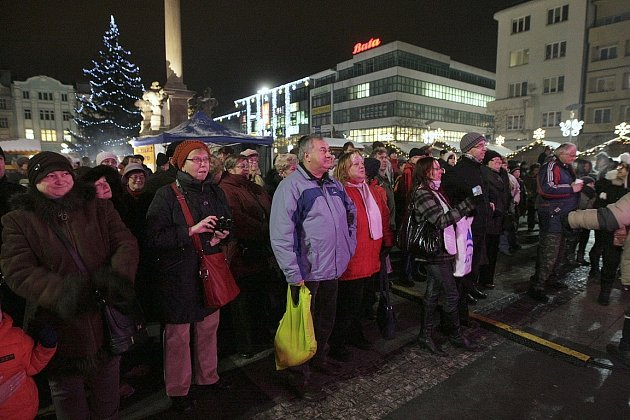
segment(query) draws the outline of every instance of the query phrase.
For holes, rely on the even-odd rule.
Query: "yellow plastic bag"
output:
[[[276,368],[278,370],[286,369],[288,367],[300,365],[311,359],[315,355],[317,348],[317,343],[315,337],[313,323],[310,309],[311,299],[311,294],[307,287],[303,285],[300,289],[299,294],[299,301],[297,305],[294,304],[291,294],[291,286],[288,286],[286,311],[280,322],[274,341]]]

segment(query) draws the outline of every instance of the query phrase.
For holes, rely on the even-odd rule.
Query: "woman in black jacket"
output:
[[[226,198],[222,190],[211,182],[208,176],[210,153],[205,143],[198,141],[185,141],[176,147],[173,159],[177,168],[176,185],[185,198],[196,224],[189,228],[175,193],[169,184],[158,190],[147,212],[147,243],[155,251],[158,261],[160,297],[162,320],[165,324],[164,337],[164,361],[166,393],[172,400],[174,410],[187,411],[193,408],[193,402],[188,396],[192,383],[212,388],[222,388],[217,371],[217,331],[219,323],[219,311],[205,306],[201,281],[199,277],[199,262],[192,238],[193,234],[199,234],[205,255],[220,253],[219,243],[228,236],[229,232],[214,230],[215,225],[220,217],[230,218],[230,214]],[[191,334],[194,338],[191,344]]]
[[[445,296],[443,314],[450,329],[449,341],[455,346],[471,350],[475,348],[461,332],[458,312],[459,292],[453,275],[455,255],[458,249],[446,248],[444,237],[450,235],[451,239],[450,243],[454,245],[455,233],[454,226],[463,216],[471,214],[474,209],[471,198],[466,198],[455,207],[451,207],[442,192],[440,186],[443,171],[437,159],[430,157],[424,157],[417,162],[413,174],[415,190],[413,194],[414,206],[414,216],[417,222],[426,220],[433,225],[440,236],[441,249],[435,254],[422,259],[422,263],[426,264],[427,278],[427,286],[424,298],[424,309],[421,332],[418,339],[420,345],[434,354],[442,356],[447,355],[432,338],[434,312],[437,306],[439,294],[443,291]]]

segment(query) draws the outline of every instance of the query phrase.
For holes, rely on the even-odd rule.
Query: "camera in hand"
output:
[[[473,197],[474,195],[475,197],[483,194],[482,187],[479,185],[478,185],[472,188]]]
[[[214,229],[220,231],[226,231],[231,229],[233,225],[233,222],[231,218],[226,218],[222,216],[218,219],[217,220]]]

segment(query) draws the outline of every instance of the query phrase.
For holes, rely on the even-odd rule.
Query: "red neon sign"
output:
[[[364,43],[356,43],[353,50],[352,54],[354,55],[379,46],[381,45],[381,42],[380,38],[371,38],[368,42]]]

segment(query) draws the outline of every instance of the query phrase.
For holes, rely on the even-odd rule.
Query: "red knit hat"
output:
[[[179,169],[182,168],[190,152],[197,149],[201,149],[205,150],[210,157],[210,151],[207,146],[207,144],[199,140],[186,140],[179,144],[176,148],[173,155],[173,161],[175,162],[175,166]]]

